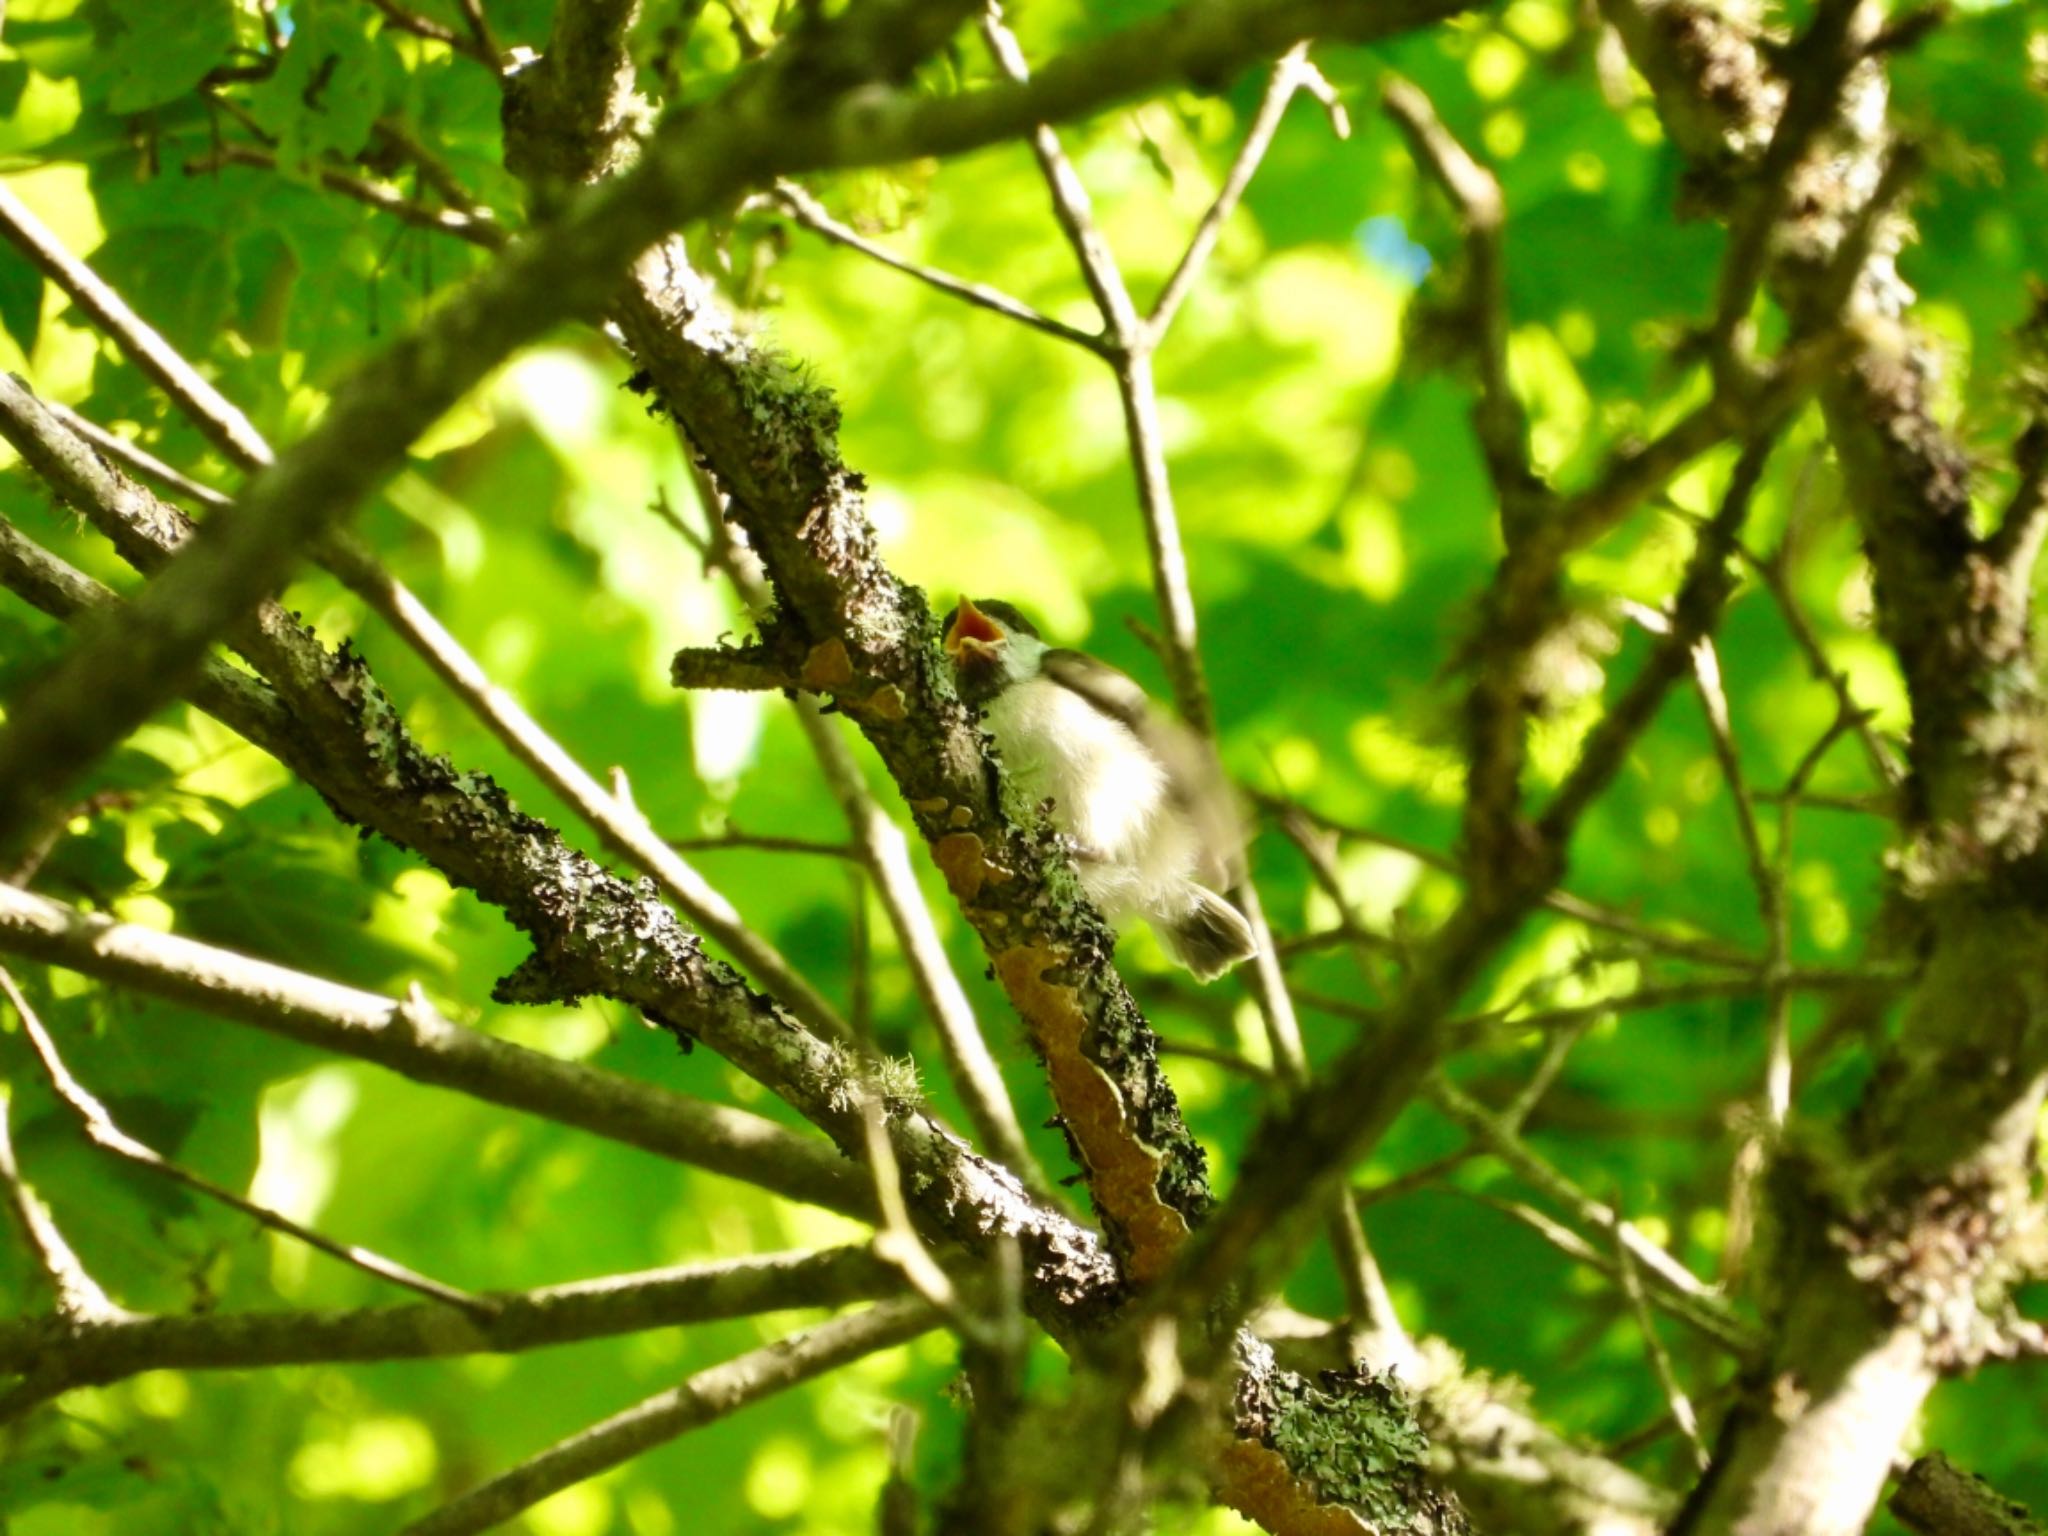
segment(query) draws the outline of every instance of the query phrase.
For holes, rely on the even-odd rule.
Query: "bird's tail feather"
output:
[[[1189,883],[1195,900],[1187,912],[1169,927],[1162,929],[1162,938],[1171,955],[1200,981],[1211,981],[1256,952],[1256,943],[1251,927],[1243,915],[1223,897],[1205,888]]]

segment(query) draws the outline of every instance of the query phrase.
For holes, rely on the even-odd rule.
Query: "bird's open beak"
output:
[[[987,660],[992,651],[1004,643],[1005,635],[998,625],[975,606],[970,599],[963,595],[948,625],[943,640],[944,648],[957,664],[972,660]]]

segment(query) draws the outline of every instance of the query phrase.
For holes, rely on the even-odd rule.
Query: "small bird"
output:
[[[1052,826],[1070,841],[1085,894],[1112,921],[1140,915],[1150,923],[1173,958],[1206,983],[1256,952],[1256,941],[1246,918],[1217,891],[1237,882],[1244,839],[1228,791],[1208,752],[1182,725],[1162,714],[1130,676],[1080,652],[1050,646],[1012,604],[962,597],[943,635],[963,700],[981,710],[1012,786],[1031,803],[1045,806]]]

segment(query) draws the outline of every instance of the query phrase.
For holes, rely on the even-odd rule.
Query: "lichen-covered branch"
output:
[[[1876,4],[1824,7],[1808,45],[1780,58],[1712,9],[1683,0],[1604,0],[1603,8],[1650,87],[1668,131],[1724,206],[1783,208],[1763,255],[1762,284],[1800,333],[1838,324],[1844,310],[1867,340],[1820,388],[1826,423],[1874,571],[1878,630],[1898,656],[1913,714],[1897,892],[1925,960],[1896,1035],[1840,1145],[1822,1148],[1797,1124],[1769,1188],[1777,1240],[1764,1265],[1774,1354],[1724,1426],[1711,1468],[1677,1526],[1689,1536],[1843,1536],[1863,1529],[1898,1444],[1939,1372],[1979,1359],[1998,1337],[1994,1314],[2019,1235],[2038,1215],[2027,1148],[2048,1081],[2048,975],[2038,963],[2048,925],[2038,862],[2048,815],[2048,708],[2032,662],[2031,582],[1993,536],[1975,532],[1967,461],[1936,415],[1939,350],[1913,329],[1893,258],[1903,238]],[[1840,74],[1839,104],[1802,155],[1774,165],[1763,147],[1778,142],[1789,101],[1820,99],[1825,74]]]
[[[1212,77],[1315,31],[1371,36],[1450,13],[1458,0],[1405,0],[1398,5],[1316,3],[1204,5],[1133,26],[1067,56],[1039,82],[932,97],[894,84],[958,25],[964,8],[879,0],[810,30],[739,76],[715,101],[676,114],[655,131],[633,169],[577,195],[547,232],[516,245],[405,336],[361,366],[338,391],[321,422],[266,470],[112,626],[97,627],[17,702],[0,737],[0,851],[26,838],[76,777],[191,678],[213,640],[256,605],[320,536],[343,520],[398,463],[407,445],[505,356],[560,321],[602,307],[633,257],[660,236],[749,189],[795,171],[959,152],[1039,122],[1089,112],[1190,74]],[[858,109],[841,108],[859,90]]]
[[[665,1327],[885,1297],[900,1291],[901,1281],[862,1246],[763,1256],[618,1275],[525,1291],[478,1293],[479,1308],[430,1303],[357,1309],[152,1315],[123,1314],[72,1324],[31,1317],[0,1322],[0,1373],[44,1372],[61,1389],[114,1382],[152,1369],[241,1370],[279,1365],[434,1358],[480,1353],[516,1352]]]
[[[1918,1458],[1902,1477],[1887,1506],[1917,1536],[2041,1536],[2045,1529],[2022,1505],[2005,1498],[1982,1479],[1960,1469],[1939,1453]]]
[[[30,892],[0,886],[0,948],[396,1071],[406,1077],[539,1115],[668,1158],[709,1169],[793,1198],[859,1216],[872,1210],[857,1170],[819,1142],[744,1111],[701,1101],[579,1063],[565,1062],[446,1020],[422,998],[388,999],[168,934],[83,913]]]
[[[351,652],[330,653],[293,620],[269,609],[235,638],[291,706],[286,731],[232,708],[222,717],[316,786],[339,814],[420,853],[451,879],[502,906],[536,943],[535,957],[500,985],[501,1000],[557,999],[599,992],[632,1006],[684,1037],[704,1040],[826,1130],[849,1157],[861,1152],[861,1120],[844,1089],[856,1062],[843,1045],[820,1039],[709,956],[648,886],[632,887],[566,846],[551,828],[516,809],[492,781],[427,754],[414,742],[361,660]],[[1030,1297],[1041,1317],[1063,1327],[1069,1308],[1082,1315],[1110,1304],[1112,1276],[1091,1235],[1030,1199],[1013,1174],[975,1155],[918,1104],[894,1101],[890,1120],[896,1155],[920,1191],[916,1212],[931,1234],[979,1247],[1000,1233],[1016,1236],[1037,1286]],[[138,563],[150,564],[183,535],[181,517],[96,460],[79,474],[57,473],[57,489]]]

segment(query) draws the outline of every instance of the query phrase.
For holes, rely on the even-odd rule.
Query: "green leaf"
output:
[[[328,155],[351,160],[367,145],[371,126],[383,107],[382,56],[367,32],[374,13],[371,7],[316,0],[294,7],[295,28],[277,72],[253,91],[248,101],[256,121],[277,140],[279,164],[302,172]]]
[[[44,282],[41,273],[24,261],[11,259],[0,263],[0,324],[26,357],[32,353],[40,333]]]
[[[228,323],[234,288],[233,258],[216,231],[183,224],[161,224],[122,228],[114,231],[91,257],[94,267],[187,356],[205,356]]]
[[[118,26],[112,49],[113,83],[107,104],[114,113],[136,114],[186,95],[211,70],[227,60],[237,40],[233,0],[107,0]]]

